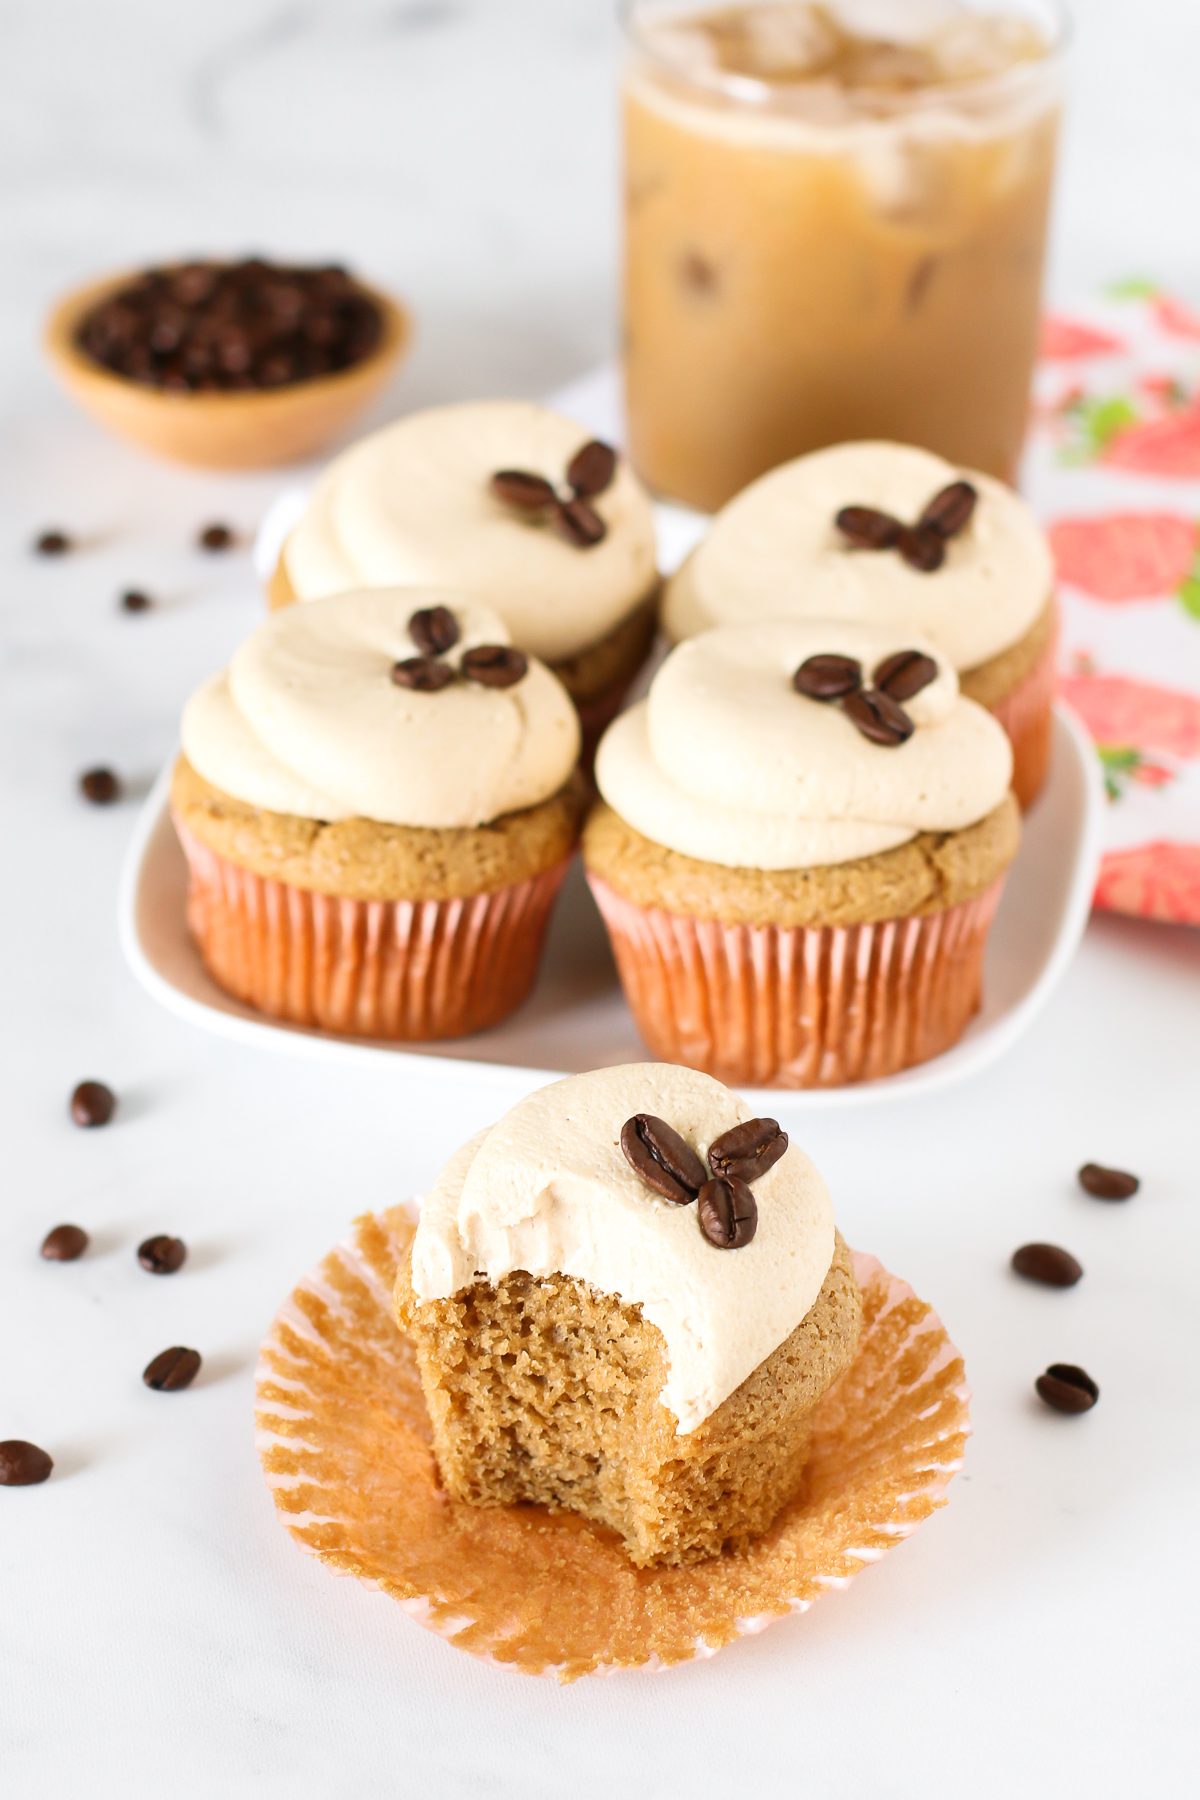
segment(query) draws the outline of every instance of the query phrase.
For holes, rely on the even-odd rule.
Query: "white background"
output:
[[[220,516],[250,531],[280,480],[207,478],[161,467],[102,437],[56,396],[34,350],[41,309],[64,284],[115,265],[200,248],[343,256],[411,298],[422,328],[412,365],[385,409],[476,393],[545,391],[611,352],[615,253],[614,37],[608,0],[73,0],[11,0],[0,9],[0,408],[0,602],[4,615],[0,736],[0,1435],[33,1438],[57,1459],[45,1487],[0,1491],[0,1785],[13,1795],[230,1796],[676,1796],[1185,1795],[1195,1791],[1200,1455],[1196,1377],[1198,932],[1100,919],[1053,1004],[1004,1064],[946,1097],[805,1122],[803,1140],[829,1179],[844,1232],[933,1299],[967,1358],[977,1434],[947,1509],[846,1591],[699,1666],[557,1688],[481,1667],[298,1553],[276,1522],[252,1453],[252,1375],[258,1339],[279,1300],[360,1212],[422,1187],[448,1151],[490,1117],[487,1096],[422,1087],[389,1057],[378,1074],[276,1059],[205,1038],[155,1009],[119,964],[114,923],[115,880],[134,809],[89,810],[73,796],[78,769],[104,760],[143,787],[171,746],[180,701],[261,615],[246,552],[212,560],[189,548],[196,526]],[[1155,273],[1200,300],[1200,7],[1188,0],[1078,0],[1079,44],[1052,279],[1062,295],[1111,273]],[[1032,1237],[1065,1242],[1088,1272],[1069,1294],[1024,1287],[1005,1270],[1012,1247]],[[1031,1398],[1032,1376],[1057,1358],[1085,1363],[1103,1390],[1093,1414],[1062,1420]],[[138,1379],[151,1354],[176,1341],[202,1349],[205,1373],[187,1394],[152,1395]],[[1072,1170],[1089,1157],[1136,1168],[1145,1188],[1127,1207],[1098,1205],[1073,1188]],[[66,1095],[83,1075],[107,1079],[122,1097],[113,1127],[83,1134],[66,1121]],[[133,1247],[153,1230],[179,1231],[192,1248],[184,1273],[158,1281],[137,1268]],[[40,1262],[40,1236],[63,1218],[92,1231],[93,1252],[70,1267]],[[56,564],[28,556],[29,537],[50,524],[84,535],[86,548]],[[141,618],[114,610],[124,586],[147,586],[164,604]]]

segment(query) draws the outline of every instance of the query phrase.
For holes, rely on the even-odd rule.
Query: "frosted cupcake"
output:
[[[890,1074],[952,1046],[979,1005],[984,943],[1019,836],[1018,809],[1009,792],[1013,752],[990,713],[963,696],[947,656],[907,629],[832,620],[781,620],[707,631],[673,650],[654,679],[648,698],[613,722],[599,746],[595,773],[602,799],[584,828],[584,855],[590,883],[608,928],[625,994],[643,1036],[655,1054],[740,1085],[831,1086]]]
[[[664,626],[675,642],[712,627],[772,617],[833,618],[901,628],[932,640],[956,669],[962,693],[988,709],[1003,725],[1014,747],[1013,789],[1022,807],[1032,803],[1044,781],[1049,756],[1056,620],[1050,547],[1030,510],[1012,490],[986,475],[958,469],[926,451],[895,443],[848,443],[795,459],[751,484],[718,514],[710,532],[669,583],[663,607]]]
[[[577,1512],[616,1531],[635,1565],[690,1563],[765,1532],[800,1483],[816,1404],[854,1357],[863,1313],[848,1250],[835,1230],[830,1197],[814,1165],[780,1129],[703,1073],[642,1063],[573,1077],[537,1091],[451,1158],[426,1199],[410,1254],[400,1265],[395,1294],[396,1318],[415,1345],[442,1484],[453,1499],[484,1507],[532,1503]]]
[[[490,607],[504,619],[512,643],[549,665],[576,701],[586,734],[596,736],[617,709],[653,638],[658,585],[653,522],[649,499],[627,462],[572,421],[532,402],[494,400],[420,412],[368,437],[333,462],[319,481],[305,514],[285,544],[268,596],[273,606],[374,586],[444,586]]]
[[[490,609],[439,590],[405,589],[346,594],[274,614],[187,703],[171,797],[174,821],[189,864],[188,922],[211,974],[228,993],[274,1016],[347,1034],[400,1039],[450,1038],[491,1026],[522,1002],[533,983],[551,905],[577,842],[584,804],[578,719],[564,688],[541,664],[511,646],[506,626]]]

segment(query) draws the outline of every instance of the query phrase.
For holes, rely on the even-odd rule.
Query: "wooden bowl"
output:
[[[76,401],[105,427],[145,448],[182,463],[216,469],[245,469],[285,464],[309,458],[341,434],[386,384],[411,339],[411,321],[405,309],[382,292],[358,282],[379,308],[382,321],[381,341],[367,357],[345,370],[268,390],[182,393],[166,392],[117,375],[92,360],[76,343],[77,326],[91,309],[134,278],[130,271],[72,290],[53,307],[44,329],[43,346],[58,381]]]

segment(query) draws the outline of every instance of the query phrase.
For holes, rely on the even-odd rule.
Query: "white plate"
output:
[[[503,1025],[477,1036],[449,1043],[408,1047],[352,1039],[274,1022],[224,994],[206,972],[185,923],[186,864],[168,812],[169,764],[145,803],[123,870],[119,905],[121,946],[134,973],[153,998],[194,1024],[240,1042],[317,1058],[395,1058],[399,1069],[414,1066],[449,1080],[485,1081],[513,1099],[563,1074],[649,1058],[623,1000],[604,929],[577,862],[567,878],[551,927],[540,977],[531,999]],[[778,1115],[816,1108],[850,1107],[932,1091],[976,1073],[1000,1056],[1028,1026],[1063,974],[1085,927],[1098,865],[1104,798],[1097,759],[1083,729],[1061,708],[1057,713],[1051,773],[1046,790],[1025,823],[1020,851],[1009,877],[986,951],[983,1006],[958,1045],[933,1061],[898,1075],[848,1088],[816,1091],[746,1090]]]

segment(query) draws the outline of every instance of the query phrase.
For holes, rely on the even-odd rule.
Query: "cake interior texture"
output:
[[[575,1512],[618,1533],[634,1565],[687,1564],[718,1553],[764,1533],[800,1484],[816,1404],[853,1359],[861,1324],[861,1302],[848,1249],[838,1234],[832,1264],[816,1301],[796,1329],[691,1433],[677,1434],[676,1420],[659,1399],[669,1372],[665,1339],[640,1310],[573,1277],[514,1272],[493,1286],[484,1276],[448,1299],[419,1300],[412,1289],[410,1258],[401,1265],[395,1296],[397,1318],[415,1346],[442,1483],[453,1499],[479,1506],[538,1505]]]

